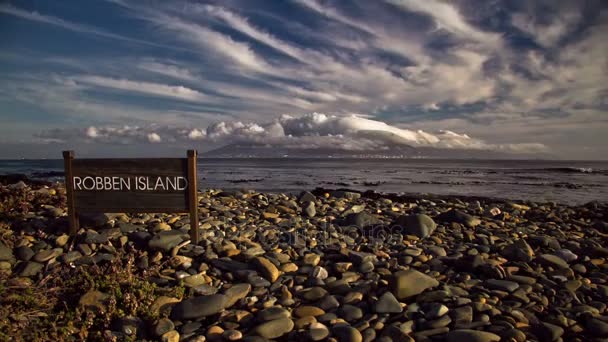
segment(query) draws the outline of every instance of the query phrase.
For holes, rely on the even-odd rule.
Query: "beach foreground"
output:
[[[583,341],[608,339],[608,204],[595,202],[575,207],[550,203],[512,202],[480,198],[408,197],[318,189],[300,196],[211,190],[199,194],[201,242],[197,247],[188,241],[189,221],[187,214],[103,214],[81,217],[82,228],[75,237],[69,237],[65,208],[65,191],[63,185],[4,181],[0,191],[0,340],[130,340],[199,341],[243,340],[418,341],[432,340],[463,341]]]

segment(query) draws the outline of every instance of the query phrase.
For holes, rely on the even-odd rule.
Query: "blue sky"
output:
[[[549,154],[560,158],[605,160],[608,155],[608,81],[608,39],[608,7],[604,1],[457,1],[421,0],[351,1],[296,0],[274,1],[38,1],[5,1],[0,6],[0,158],[31,157],[59,157],[61,148],[73,148],[85,155],[170,155],[194,147],[203,151],[236,141],[280,145],[371,150],[397,144]]]

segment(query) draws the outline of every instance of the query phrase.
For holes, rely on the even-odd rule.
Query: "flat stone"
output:
[[[294,326],[294,322],[289,318],[280,318],[275,320],[269,321],[257,326],[254,330],[256,334],[264,338],[269,339],[274,339],[280,337],[293,330]]]
[[[315,203],[311,201],[310,201],[306,203],[305,202],[303,209],[303,211],[306,215],[307,216],[311,218],[315,216],[316,214]]]
[[[39,273],[41,272],[44,267],[44,264],[32,261],[26,262],[19,274],[20,276],[25,277],[31,277],[35,276]]]
[[[508,245],[501,251],[501,255],[511,261],[520,261],[527,262],[531,260],[534,255],[534,252],[531,246],[523,239],[519,239]]]
[[[280,273],[277,267],[270,261],[264,257],[256,257],[254,260],[255,265],[265,278],[271,282],[275,282],[278,278]]]
[[[177,331],[173,330],[168,332],[167,332],[161,336],[161,341],[164,342],[179,342],[180,340],[180,335]]]
[[[449,311],[449,314],[452,319],[452,320],[456,325],[461,324],[468,324],[472,322],[473,316],[473,308],[470,306],[461,306],[463,307],[458,307],[453,309]]]
[[[509,292],[513,292],[519,288],[519,284],[517,282],[505,280],[495,279],[490,279],[485,281],[486,286],[491,289],[495,289]]]
[[[324,297],[328,294],[327,290],[321,287],[314,287],[306,289],[305,289],[299,292],[298,291],[298,295],[308,301],[315,301],[320,299]]]
[[[227,301],[227,297],[222,294],[214,294],[214,295],[194,297],[183,301],[175,305],[172,310],[171,315],[172,319],[183,320],[192,320],[216,314],[220,312],[225,308]]]
[[[433,233],[436,228],[436,224],[433,219],[428,216],[424,214],[415,214],[413,215],[405,215],[400,217],[395,221],[393,226],[396,226],[403,234],[416,236],[420,238],[425,238],[429,236]]]
[[[65,234],[62,234],[55,239],[55,245],[58,247],[62,247],[66,245],[69,240],[69,236]]]
[[[446,222],[454,222],[459,223],[471,228],[475,227],[481,223],[480,219],[477,218],[468,214],[454,209],[448,211],[441,214],[437,217],[438,220]]]
[[[162,318],[158,320],[158,321],[154,326],[154,334],[157,336],[161,336],[166,333],[170,331],[174,330],[175,326],[173,322],[170,319],[166,318]]]
[[[297,317],[303,317],[310,316],[314,317],[319,316],[325,314],[325,312],[323,309],[313,306],[308,306],[304,305],[306,306],[301,306],[295,309],[294,308],[293,314]]]
[[[446,306],[440,303],[431,303],[425,308],[424,313],[425,311],[425,317],[428,319],[433,319],[444,316],[445,315],[449,312],[449,308]]]
[[[377,301],[374,304],[373,308],[376,313],[401,313],[403,310],[399,302],[392,293],[387,291],[379,297]]]
[[[261,321],[265,321],[263,322],[275,320],[282,318],[289,318],[291,317],[291,313],[286,309],[282,307],[276,306],[268,308],[267,308],[258,312],[259,313],[255,316]]]
[[[363,311],[358,307],[353,305],[347,304],[346,305],[342,305],[338,310],[338,314],[347,321],[350,322],[354,322],[362,318],[363,316]]]
[[[9,262],[12,266],[16,261],[16,260],[12,249],[7,246],[3,243],[0,243],[0,261],[4,261]]]
[[[206,284],[207,280],[205,276],[205,275],[198,273],[200,274],[196,274],[185,277],[181,280],[183,281],[185,286],[188,287],[195,287]]]
[[[460,329],[451,331],[446,334],[446,342],[489,342],[500,341],[501,337],[493,333],[483,331],[466,329]]]
[[[604,337],[608,337],[608,323],[596,318],[589,318],[585,323],[585,327],[593,336]]]
[[[166,231],[162,231],[153,236],[148,243],[149,248],[166,252],[170,252],[173,248],[177,246],[188,238],[187,234],[185,234],[181,231],[177,230],[170,230]]]
[[[337,337],[339,342],[362,342],[363,338],[360,332],[355,328],[351,326],[343,324],[336,324],[332,329],[332,333]]]
[[[327,270],[324,268],[320,266],[315,266],[311,271],[310,276],[316,279],[324,280],[328,278],[329,274]]]
[[[535,332],[538,337],[543,341],[557,341],[564,333],[564,329],[561,327],[550,323],[542,322],[542,324],[536,327]]]
[[[428,289],[438,286],[439,282],[435,279],[425,274],[410,268],[409,270],[401,271],[394,273],[391,283],[392,291],[396,298],[402,300],[418,295]]]
[[[172,297],[164,296],[160,296],[155,299],[155,300],[150,307],[150,312],[157,314],[159,314],[168,311],[169,308],[173,305],[180,302],[180,299]]]
[[[30,247],[26,246],[21,246],[15,249],[15,253],[18,259],[24,261],[29,261],[35,254],[35,253]]]
[[[315,322],[310,324],[308,333],[308,337],[313,341],[319,341],[323,340],[328,337],[329,333],[330,333],[328,328],[324,324],[317,322]]]
[[[369,214],[365,212],[360,212],[358,213],[352,213],[346,216],[343,221],[343,225],[348,226],[353,226],[361,228],[372,226],[379,225],[383,222],[375,216]]]
[[[562,249],[555,252],[555,255],[559,257],[568,263],[572,262],[578,259],[578,256],[568,249]]]
[[[555,255],[551,254],[542,254],[537,258],[538,262],[544,265],[547,265],[556,268],[562,269],[569,268],[569,266],[567,262],[561,258]]]
[[[251,285],[246,283],[239,283],[241,284],[236,284],[231,287],[224,292],[224,294],[227,298],[226,303],[226,308],[233,306],[237,302],[247,296],[251,290]]]
[[[110,297],[110,295],[95,290],[91,290],[80,297],[79,301],[79,305],[89,310],[96,310],[101,312],[105,311],[106,306],[106,302]]]

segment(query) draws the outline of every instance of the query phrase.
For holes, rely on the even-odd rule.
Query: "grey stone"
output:
[[[227,297],[226,308],[230,307],[235,304],[239,300],[246,297],[251,290],[251,285],[246,283],[239,283],[241,284],[236,284],[231,287],[224,292],[224,295]]]
[[[336,324],[332,329],[332,333],[337,337],[340,342],[362,342],[363,338],[360,332],[355,328],[351,326],[343,324]]]
[[[29,261],[35,254],[33,250],[30,247],[26,246],[22,246],[15,249],[15,253],[18,259],[24,261]],[[0,247],[0,251],[1,249],[3,247]],[[1,260],[1,255],[0,257]],[[1,250],[0,253],[1,254]]]
[[[411,269],[410,270],[400,271],[393,274],[393,278],[391,283],[392,287],[392,291],[396,298],[400,300],[406,299],[410,297],[418,295],[428,289],[438,286],[439,282],[435,279],[425,274],[415,270]]]
[[[260,336],[267,339],[274,339],[280,337],[293,330],[294,326],[294,322],[289,318],[280,318],[275,320],[269,321],[255,327],[254,331]]]
[[[23,277],[31,277],[36,275],[41,272],[44,267],[44,264],[36,262],[30,261],[26,263],[25,264],[19,274]]]
[[[439,221],[448,222],[454,222],[459,223],[472,228],[480,224],[481,222],[479,219],[466,213],[460,211],[458,210],[452,209],[439,215],[437,218]]]
[[[169,252],[175,247],[184,241],[189,237],[185,234],[178,230],[169,230],[167,231],[162,231],[153,236],[148,242],[148,246],[152,249],[160,250],[165,252]]]
[[[562,269],[569,268],[569,266],[567,262],[561,258],[555,255],[551,254],[541,254],[537,259],[539,263],[553,267]]]
[[[303,212],[309,217],[314,217],[316,214],[315,203],[311,201],[304,203]]]
[[[183,301],[175,305],[172,310],[171,315],[172,319],[182,320],[195,319],[213,315],[220,312],[225,308],[227,301],[227,296],[220,294],[214,294],[214,295],[194,297]]]
[[[485,283],[488,288],[492,289],[496,289],[509,292],[513,292],[519,288],[519,284],[517,282],[505,280],[495,279],[490,279],[485,281]]]
[[[283,318],[289,318],[291,317],[291,313],[286,309],[282,307],[276,306],[259,311],[256,317],[261,321],[265,321],[263,322],[275,320]]]
[[[377,301],[374,304],[374,311],[377,313],[401,313],[403,310],[399,302],[392,293],[387,291],[379,297]]]
[[[16,261],[16,260],[12,249],[7,246],[3,243],[0,242],[0,261],[4,261],[9,262],[12,266]]]
[[[466,329],[462,329],[460,330],[455,330],[451,331],[446,334],[446,342],[489,342],[500,341],[501,337],[493,333],[476,330]]]
[[[415,214],[413,215],[405,215],[398,218],[394,223],[404,234],[416,236],[420,238],[425,238],[429,236],[433,233],[436,228],[436,224],[433,219],[426,215],[422,214]]]

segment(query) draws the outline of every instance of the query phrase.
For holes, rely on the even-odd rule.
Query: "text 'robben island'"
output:
[[[73,186],[75,191],[82,190],[127,191],[182,191],[188,188],[188,180],[184,177],[179,176],[171,177],[165,177],[161,176],[157,177],[141,176],[128,177],[110,176],[88,176],[84,177],[73,177]]]

